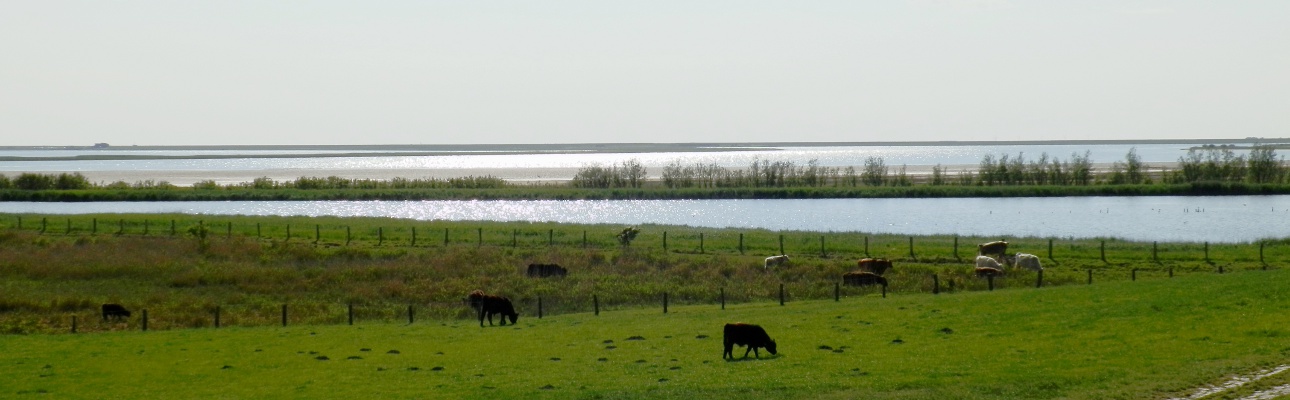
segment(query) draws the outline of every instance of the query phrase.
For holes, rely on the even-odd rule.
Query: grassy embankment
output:
[[[665,292],[672,306],[699,304],[735,304],[778,300],[781,283],[788,302],[832,298],[841,274],[854,268],[855,260],[866,255],[896,259],[888,290],[895,297],[932,292],[935,275],[942,293],[988,291],[988,282],[969,275],[976,243],[1000,238],[934,236],[913,238],[913,258],[908,236],[644,226],[640,235],[629,247],[621,247],[614,238],[622,226],[531,223],[425,222],[379,218],[236,217],[176,215],[101,215],[63,216],[7,215],[0,219],[0,333],[70,332],[73,315],[79,320],[78,332],[140,329],[138,315],[128,323],[103,323],[97,315],[100,303],[122,303],[137,313],[149,309],[150,331],[214,326],[215,309],[219,307],[223,327],[280,325],[282,305],[289,305],[289,324],[336,325],[347,323],[348,305],[353,304],[357,321],[406,322],[409,305],[417,320],[456,320],[471,316],[460,300],[469,290],[478,289],[510,296],[526,320],[537,314],[540,297],[545,315],[591,312],[597,300],[603,313],[642,308],[659,310]],[[1094,282],[1167,280],[1171,274],[1182,276],[1278,268],[1290,259],[1290,247],[1283,241],[1248,244],[1139,243],[1116,240],[1054,240],[1046,238],[1009,238],[1011,249],[1045,257],[1044,286],[1086,285],[1091,270]],[[996,289],[1033,291],[1038,277],[1034,272],[1014,271],[994,282]],[[529,279],[524,273],[528,263],[557,263],[571,270],[567,278]],[[780,253],[780,237],[784,252],[792,256],[792,265],[767,272],[762,266],[763,257]],[[840,288],[842,297],[880,297],[876,288]]]
[[[0,342],[0,397],[51,396],[65,398],[709,398],[719,397],[908,399],[913,398],[1000,399],[1040,398],[1127,399],[1190,395],[1197,387],[1286,362],[1290,356],[1289,269],[1223,274],[1189,274],[1181,277],[1020,290],[978,291],[936,295],[905,293],[887,298],[795,301],[783,306],[768,301],[731,305],[724,311],[711,304],[673,307],[667,315],[656,309],[620,310],[603,314],[579,313],[537,319],[525,315],[515,327],[482,329],[468,320],[321,326],[245,327],[95,334],[6,336]],[[721,360],[721,325],[734,320],[763,324],[779,344],[780,354],[755,360]],[[6,248],[16,239],[9,233]]]
[[[69,202],[104,201],[239,201],[330,200],[521,200],[540,199],[563,200],[594,199],[728,199],[827,198],[955,198],[980,197],[1128,196],[1207,195],[1257,195],[1290,194],[1290,184],[1204,183],[1183,184],[1094,185],[942,186],[920,185],[914,186],[786,187],[736,188],[669,188],[653,185],[641,188],[576,188],[559,185],[510,186],[505,188],[369,189],[358,188],[340,189],[304,189],[284,188],[260,189],[237,187],[206,189],[188,187],[154,188],[104,188],[57,190],[34,190],[0,189],[0,201],[46,201]]]

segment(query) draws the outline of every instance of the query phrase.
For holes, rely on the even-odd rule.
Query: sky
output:
[[[116,144],[120,145],[453,144],[771,142],[1132,139],[1290,137],[1290,1],[1099,1],[916,0],[868,1],[611,1],[327,1],[120,1],[0,0],[0,146]]]

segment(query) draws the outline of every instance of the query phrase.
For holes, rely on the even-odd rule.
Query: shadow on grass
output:
[[[773,355],[769,355],[764,357],[751,356],[745,357],[740,357],[723,360],[728,362],[739,362],[762,361],[775,360],[783,356],[781,354],[777,354]]]

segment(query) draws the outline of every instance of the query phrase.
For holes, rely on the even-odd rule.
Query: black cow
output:
[[[470,293],[467,299],[471,307],[478,311],[481,328],[484,326],[483,322],[486,316],[490,326],[493,325],[492,315],[497,314],[501,316],[500,325],[505,326],[507,317],[509,317],[512,324],[517,323],[518,315],[515,311],[511,302],[508,298],[499,296],[486,294],[480,290],[475,290]]]
[[[556,264],[529,264],[527,274],[530,277],[542,278],[545,277],[558,276],[563,277],[567,275],[567,269]]]
[[[866,271],[854,271],[843,274],[843,284],[850,286],[859,286],[876,285],[887,286],[887,282],[886,278],[875,273]]]
[[[759,353],[757,349],[762,347],[766,348],[771,355],[777,354],[776,342],[770,338],[764,329],[758,325],[739,323],[727,323],[724,328],[724,345],[723,360],[728,355],[733,360],[733,351],[734,345],[747,346],[748,348],[745,353],[744,358],[746,358],[749,351],[753,352],[759,359]]]
[[[103,304],[101,307],[103,321],[108,321],[110,317],[115,320],[127,319],[131,316],[131,312],[119,304]]]

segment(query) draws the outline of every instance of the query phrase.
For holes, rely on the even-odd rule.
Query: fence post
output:
[[[1048,258],[1055,261],[1055,259],[1053,255],[1053,239],[1050,238],[1048,241]]]
[[[147,309],[143,309],[142,314],[141,329],[146,332],[148,328],[148,314]]]
[[[289,241],[291,238],[291,226],[292,225],[288,224],[286,226],[286,239],[284,240]]]
[[[779,294],[780,304],[781,306],[785,305],[784,285],[782,282],[779,286]]]
[[[146,236],[149,234],[149,222],[146,218],[143,222],[143,235]]]
[[[170,236],[175,236],[176,234],[176,222],[173,218],[171,221],[170,228]],[[70,219],[69,221],[69,230],[70,228]]]
[[[720,296],[721,310],[725,310],[726,303],[725,298],[724,291],[724,287],[723,287],[721,288],[720,289]]]
[[[994,278],[994,274],[988,274],[987,277],[989,291],[993,291],[994,287],[994,282],[993,284]]]
[[[262,238],[261,223],[257,222],[256,224],[256,228],[257,236],[256,234],[257,239]]]
[[[353,306],[352,302],[348,304],[348,324],[352,326],[354,322],[354,315]]]
[[[915,259],[916,261],[916,258],[914,250],[914,239],[911,235],[911,237],[909,237],[909,254],[911,259]]]
[[[315,239],[314,244],[316,245],[319,243],[320,239],[320,225],[316,223],[315,228]]]
[[[214,326],[215,328],[219,328],[221,327],[220,318],[221,310],[220,306],[216,306],[215,308],[214,315]]]
[[[233,225],[231,221],[229,221],[227,226],[226,233],[226,238],[231,238],[232,226]]]
[[[517,247],[517,240],[518,230],[513,230],[512,235],[512,248]]]
[[[1036,289],[1042,287],[1043,277],[1043,271],[1042,269],[1037,271]]]
[[[704,235],[701,231],[701,233],[699,233],[700,254],[705,254],[704,239]]]
[[[1221,274],[1225,273],[1224,272],[1224,266],[1220,265],[1218,269],[1218,273]]]
[[[72,223],[69,217],[67,220],[67,227],[65,233],[65,234],[70,235],[72,232]],[[173,230],[174,232],[173,225],[172,227],[172,236],[174,235]]]
[[[1133,268],[1131,272],[1131,281],[1136,281],[1136,273],[1138,269],[1137,268]]]
[[[953,239],[953,255],[956,260],[961,260],[960,256],[959,256],[957,251],[958,249],[958,239],[959,239],[957,235],[955,235]]]
[[[553,229],[549,229],[548,234],[548,245],[549,247],[553,246]],[[481,230],[481,236],[482,234],[482,228]]]
[[[1169,277],[1172,278],[1174,277],[1173,267],[1170,267],[1169,270]]]
[[[835,283],[835,302],[840,301],[840,283],[836,282]]]
[[[1208,250],[1209,246],[1207,241],[1204,244],[1204,259],[1206,262],[1210,262],[1209,252]]]
[[[538,299],[538,318],[542,320],[543,314],[543,304],[542,297],[538,295],[537,301]]]
[[[1087,272],[1088,278],[1087,282],[1091,285],[1093,281],[1093,273],[1092,269],[1089,269]]]
[[[77,316],[73,314],[72,318],[71,329],[71,333],[77,333]]]
[[[412,227],[411,228],[411,247],[416,247],[417,235],[417,231],[415,226],[414,226]]]
[[[409,305],[408,308],[408,324],[410,325],[414,323],[414,310],[413,305]]]
[[[599,314],[599,308],[598,295],[593,295],[594,316],[598,316]]]
[[[281,318],[282,326],[287,326],[288,318],[287,309],[287,305],[283,303],[281,310]]]
[[[866,235],[866,237],[864,237],[864,251],[865,257],[870,257],[869,248],[869,239]]]
[[[47,217],[42,217],[42,222],[41,226],[40,233],[43,234],[46,232],[47,228]]]
[[[934,274],[932,275],[933,279],[933,288],[932,290],[933,294],[939,294],[939,280],[938,275]]]
[[[116,235],[122,235],[124,232],[124,219],[119,219],[118,228]],[[21,218],[19,218],[19,229],[21,229]]]
[[[827,255],[825,243],[825,237],[821,235],[820,240],[820,257],[823,258],[827,257]]]
[[[662,241],[662,245],[664,252],[667,252],[668,248],[667,239],[667,231],[663,231]]]
[[[668,295],[665,291],[663,294],[663,313],[666,314],[668,313]]]
[[[779,254],[782,255],[787,254],[784,250],[783,240],[783,236],[781,233],[779,236],[779,250],[780,250]]]
[[[350,226],[346,226],[346,240],[345,244],[347,247],[351,243],[352,237],[351,232],[351,228]]]
[[[1264,260],[1264,248],[1265,242],[1260,241],[1259,246],[1259,259],[1261,264],[1265,264],[1264,269],[1266,269],[1266,264]]]
[[[378,227],[378,246],[384,245],[383,244],[383,239],[384,241],[383,233],[383,229],[382,227]]]
[[[92,218],[92,235],[96,235],[97,233],[97,218]]]
[[[449,244],[449,228],[445,228],[444,231],[444,246],[448,246]]]
[[[1157,241],[1153,241],[1152,257],[1153,261],[1154,262],[1158,263],[1158,243]]]
[[[1100,254],[1101,260],[1105,263],[1107,262],[1105,254],[1105,240],[1101,240],[1100,250]]]
[[[745,254],[744,253],[744,235],[745,234],[741,233],[739,235],[739,239],[738,248],[741,255]]]

